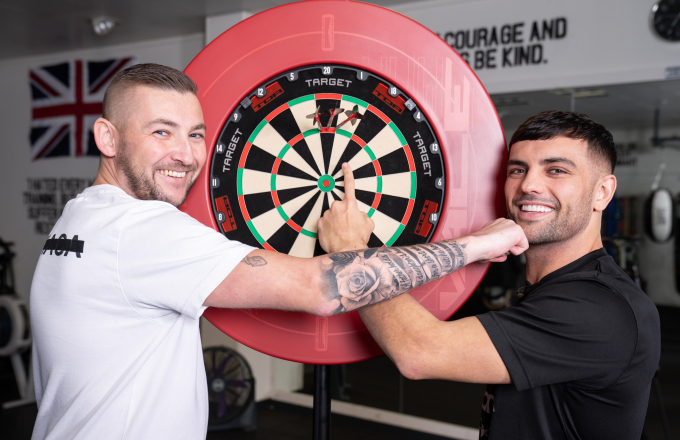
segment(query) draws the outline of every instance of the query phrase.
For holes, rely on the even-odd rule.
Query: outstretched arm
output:
[[[364,249],[374,225],[367,215],[359,211],[354,194],[354,183],[351,169],[344,165],[345,200],[335,202],[318,223],[321,245],[327,250],[341,249],[345,251],[309,259],[297,258],[283,254],[260,250],[253,251],[235,268],[205,301],[205,305],[228,308],[269,308],[309,312],[321,316],[326,316],[347,311],[386,300],[459,269],[469,262],[502,258],[508,250],[521,244],[521,237],[510,228],[488,229],[482,234],[449,241],[396,248]]]
[[[233,308],[270,308],[303,311],[323,316],[354,310],[366,305],[378,303],[450,273],[465,265],[464,244],[452,241],[397,248],[367,249],[330,254],[310,259],[295,258],[283,254],[259,250],[253,251],[245,258],[207,299],[204,305]]]
[[[374,338],[399,369],[404,376],[410,379],[439,379],[488,384],[506,384],[512,381],[505,365],[483,326],[477,317],[469,317],[450,322],[440,321],[410,295],[407,294],[386,302],[361,309],[359,313]]]

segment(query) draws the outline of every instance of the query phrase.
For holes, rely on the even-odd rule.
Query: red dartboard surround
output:
[[[384,8],[358,2],[321,0],[293,3],[268,10],[251,17],[231,28],[208,45],[184,71],[197,83],[207,129],[206,139],[208,161],[182,209],[203,223],[226,234],[225,223],[218,223],[216,215],[226,207],[218,207],[213,196],[213,171],[221,168],[212,162],[226,157],[224,139],[235,112],[253,112],[256,104],[264,106],[265,100],[277,98],[277,77],[307,70],[335,66],[339,75],[353,70],[360,76],[365,72],[404,96],[401,103],[410,98],[412,108],[403,110],[413,115],[420,110],[441,151],[423,149],[410,138],[405,149],[421,153],[410,166],[422,174],[425,160],[442,161],[441,199],[435,203],[416,205],[412,216],[429,227],[428,241],[438,241],[465,235],[504,214],[503,187],[506,146],[502,126],[489,96],[472,70],[441,38],[413,20]],[[365,360],[383,354],[355,311],[323,319],[303,313],[266,310],[241,310],[209,308],[203,315],[220,330],[247,346],[278,358],[313,364],[338,364]],[[472,264],[457,272],[414,290],[410,293],[437,318],[444,320],[453,315],[475,290],[488,268],[488,264]],[[276,209],[283,213],[275,184],[280,161],[267,165],[272,175],[272,195]],[[262,121],[270,120],[286,109],[281,100],[262,112]],[[277,160],[292,150],[302,137],[298,135],[286,143]],[[240,200],[232,200],[227,210],[240,214]],[[255,225],[233,224],[257,236]],[[318,188],[332,184],[333,178],[321,176]],[[438,221],[430,225],[427,216],[431,212],[438,213]],[[270,98],[258,96],[256,88],[267,89]],[[245,173],[245,159],[232,165]],[[237,199],[244,199],[240,173]],[[256,134],[246,133],[240,143],[255,139]],[[323,88],[313,88],[310,81],[310,94],[324,93]],[[222,181],[223,188],[237,194],[233,188]],[[355,95],[347,84],[348,99]],[[319,125],[319,131],[336,131]],[[291,221],[298,232],[303,226]],[[381,197],[378,191],[373,208]],[[413,209],[413,197],[407,210]]]

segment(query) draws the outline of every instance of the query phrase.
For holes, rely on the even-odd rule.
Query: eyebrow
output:
[[[528,167],[528,165],[526,162],[515,159],[509,159],[506,165],[507,167],[512,166],[521,166]]]
[[[569,165],[576,168],[576,164],[572,161],[564,157],[560,157],[558,156],[556,157],[551,157],[543,159],[541,162],[542,165],[547,165],[555,163],[563,163]]]
[[[176,122],[166,119],[162,118],[158,118],[151,121],[146,124],[146,128],[156,124],[161,124],[166,125],[172,127],[178,127],[178,125]]]
[[[160,124],[168,126],[175,128],[179,126],[177,123],[171,120],[163,118],[158,118],[153,120],[146,124],[146,127],[150,127],[156,124]],[[202,130],[206,130],[206,125],[202,123],[196,125],[192,127],[190,131]]]
[[[571,160],[564,157],[549,157],[541,160],[540,165],[547,165],[557,163],[563,163],[571,166],[576,167],[576,164]],[[507,163],[506,167],[513,166],[519,166],[528,167],[527,163],[523,161],[515,159],[510,159]]]

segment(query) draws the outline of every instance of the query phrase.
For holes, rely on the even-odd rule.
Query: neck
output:
[[[107,184],[111,185],[116,186],[122,189],[126,189],[121,184],[116,177],[115,172],[112,171],[113,166],[110,159],[106,158],[100,158],[100,162],[98,172],[95,180],[92,185],[98,185]]]
[[[539,282],[545,276],[567,265],[589,253],[603,247],[602,242],[598,229],[595,233],[588,234],[585,232],[569,239],[565,241],[535,245],[530,245],[529,249],[525,252],[527,262],[526,273],[527,281],[532,284]]]

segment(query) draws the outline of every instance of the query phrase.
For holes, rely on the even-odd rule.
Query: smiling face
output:
[[[560,136],[546,140],[521,141],[512,145],[507,166],[507,177],[505,185],[505,192],[507,208],[510,218],[520,225],[526,234],[530,245],[536,245],[563,242],[581,234],[591,225],[591,229],[599,233],[599,217],[593,220],[594,196],[598,180],[603,174],[601,161],[591,155],[586,142]]]
[[[196,96],[191,93],[183,93],[142,86],[136,86],[126,94],[126,111],[117,122],[120,132],[119,147],[114,160],[116,179],[127,193],[138,199],[164,201],[178,206],[183,203],[206,161],[205,128],[201,107]]]

